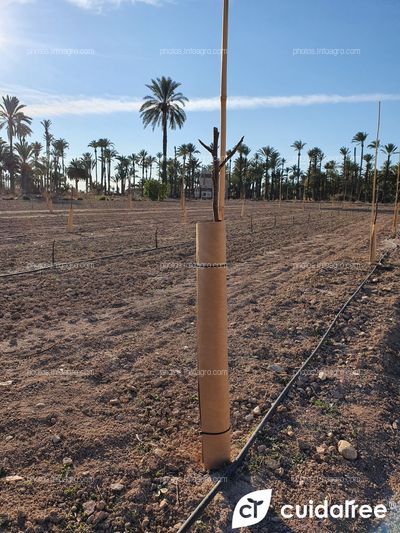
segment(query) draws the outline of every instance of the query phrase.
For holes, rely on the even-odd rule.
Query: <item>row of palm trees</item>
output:
[[[15,96],[3,97],[0,107],[0,129],[6,129],[8,143],[0,138],[0,188],[15,191],[17,175],[19,179],[18,185],[23,193],[46,190],[57,193],[68,189],[68,180],[74,182],[77,190],[80,181],[84,181],[86,191],[92,190],[105,194],[124,194],[128,191],[144,196],[145,182],[157,178],[171,197],[180,196],[183,182],[187,197],[194,197],[198,193],[201,173],[211,173],[210,167],[204,166],[196,156],[199,152],[194,144],[188,143],[174,149],[174,157],[168,159],[168,129],[182,128],[186,120],[184,108],[187,99],[178,89],[180,84],[167,77],[153,79],[147,87],[152,94],[145,96],[140,112],[144,127],[161,127],[163,151],[153,156],[145,150],[126,156],[118,153],[110,138],[101,138],[90,142],[88,146],[92,151],[72,160],[66,166],[66,154],[70,144],[64,139],[55,137],[51,131],[51,120],[42,120],[44,145],[38,142],[29,143],[27,139],[31,134],[31,118],[24,113],[24,107]],[[243,197],[272,200],[279,198],[313,200],[323,200],[334,197],[349,200],[370,201],[375,152],[379,150],[385,155],[384,165],[378,171],[379,197],[381,201],[392,201],[395,195],[396,179],[399,167],[394,164],[394,157],[399,149],[392,143],[376,147],[376,141],[367,144],[368,133],[359,131],[351,139],[354,145],[353,154],[348,146],[339,149],[340,161],[325,161],[325,155],[318,146],[307,150],[307,168],[302,168],[306,143],[298,139],[290,146],[296,153],[297,164],[287,167],[287,159],[270,145],[258,149],[250,159],[251,149],[244,144],[239,148],[236,159],[229,164],[227,190],[229,198]],[[365,153],[370,148],[374,153]]]
[[[352,153],[349,147],[340,147],[340,162],[333,160],[325,161],[325,155],[319,147],[313,147],[307,151],[308,162],[306,170],[301,169],[301,160],[306,143],[299,139],[291,145],[297,156],[297,164],[290,166],[285,165],[287,161],[276,149],[268,145],[256,151],[253,157],[249,159],[250,148],[244,144],[239,148],[237,157],[228,170],[228,196],[234,198],[244,197],[271,200],[281,199],[326,200],[332,198],[355,201],[370,201],[372,194],[372,182],[376,144],[374,140],[366,146],[368,134],[364,132],[357,132],[351,141],[356,145]],[[380,147],[378,142],[378,148],[385,156],[383,166],[377,170],[379,199],[384,202],[393,201],[395,195],[397,178],[400,170],[400,164],[394,162],[394,156],[399,153],[396,145],[390,143]],[[360,157],[357,159],[357,146],[360,146]],[[374,153],[365,153],[365,148],[372,149]]]

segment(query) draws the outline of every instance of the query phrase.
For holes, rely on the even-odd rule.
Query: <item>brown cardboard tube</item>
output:
[[[73,208],[74,207],[70,206],[67,221],[67,230],[68,232],[72,232],[73,230]]]
[[[230,418],[227,345],[227,300],[226,277],[226,238],[224,222],[201,222],[196,225],[197,267],[197,329],[198,351],[198,373],[200,412],[202,437],[202,451],[203,463],[207,469],[217,469],[230,460]]]

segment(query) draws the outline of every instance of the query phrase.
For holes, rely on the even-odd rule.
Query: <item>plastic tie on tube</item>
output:
[[[230,431],[231,430],[231,426],[228,426],[230,427],[226,430],[221,432],[216,432],[216,433],[201,431],[201,435],[208,435],[215,436],[222,435]]]
[[[195,266],[197,268],[225,268],[227,267],[227,263],[214,263],[216,264],[208,263],[196,263]]]

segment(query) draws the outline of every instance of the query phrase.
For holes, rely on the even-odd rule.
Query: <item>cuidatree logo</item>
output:
[[[272,492],[271,488],[266,490],[260,490],[249,493],[240,499],[236,506],[233,514],[232,527],[234,529],[250,526],[261,522],[266,516],[270,506],[272,496]]]
[[[367,519],[372,518],[381,519],[385,518],[388,511],[386,506],[382,504],[373,506],[366,504],[357,504],[355,500],[347,500],[342,504],[331,504],[328,500],[324,499],[322,503],[315,503],[312,499],[306,505],[294,505],[286,504],[281,507],[280,512],[281,516],[285,519],[302,519],[306,518],[321,519],[331,518],[338,519],[353,519],[360,518]],[[242,497],[237,504],[234,510],[232,524],[233,529],[250,526],[261,522],[267,514],[270,506],[272,495],[272,489],[253,491]]]

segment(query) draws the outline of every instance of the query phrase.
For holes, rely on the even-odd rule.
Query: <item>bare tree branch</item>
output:
[[[221,163],[219,167],[220,169],[224,167],[235,154],[243,142],[244,140],[244,135],[234,148],[229,156],[225,158],[225,160]]]

